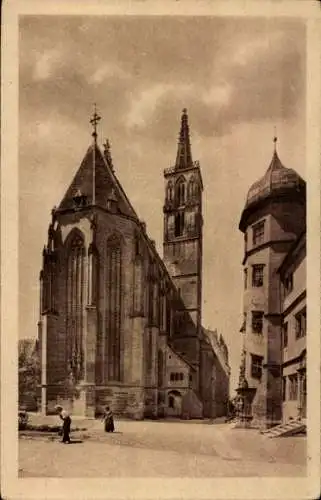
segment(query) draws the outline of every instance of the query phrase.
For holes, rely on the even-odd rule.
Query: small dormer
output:
[[[87,205],[87,196],[85,195],[78,189],[73,197],[74,207],[76,209],[80,209]]]
[[[117,204],[118,200],[116,196],[114,188],[112,188],[108,196],[107,201],[107,208],[110,212],[115,213],[117,209]]]

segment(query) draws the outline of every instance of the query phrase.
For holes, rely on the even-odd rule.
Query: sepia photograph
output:
[[[17,207],[16,414],[11,416],[11,424],[17,425],[17,481],[27,479],[172,479],[301,479],[308,479],[309,445],[310,337],[320,334],[311,327],[307,294],[309,234],[309,137],[309,21],[304,16],[250,15],[185,15],[182,2],[174,14],[152,12],[94,14],[53,12],[46,14],[21,13],[17,19]],[[209,498],[222,498],[217,491],[206,492]],[[173,490],[171,498],[186,498]],[[304,498],[294,491],[291,498]]]

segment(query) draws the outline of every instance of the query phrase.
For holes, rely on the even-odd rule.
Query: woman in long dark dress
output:
[[[103,418],[104,422],[105,432],[114,432],[114,423],[113,414],[109,407],[107,406],[105,409]]]
[[[58,410],[60,419],[63,421],[62,430],[62,443],[66,443],[70,444],[70,436],[71,420],[70,416],[61,406],[57,406],[56,409]]]

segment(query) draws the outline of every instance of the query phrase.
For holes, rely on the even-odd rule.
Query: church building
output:
[[[253,426],[267,428],[292,419],[300,418],[305,415],[306,394],[305,371],[306,345],[306,277],[305,273],[306,253],[306,183],[294,170],[284,167],[278,156],[275,137],[275,148],[271,162],[264,176],[250,187],[241,217],[239,228],[244,235],[244,289],[243,302],[244,318],[241,330],[243,337],[243,349],[238,393],[243,396],[243,401],[247,407],[246,416]]]
[[[102,151],[97,143],[97,125],[100,119],[95,110],[91,123],[93,127],[93,139],[78,170],[58,207],[53,208],[48,233],[48,240],[43,250],[43,264],[40,276],[40,313],[38,327],[42,371],[41,380],[41,407],[44,414],[52,413],[56,404],[63,404],[75,415],[98,416],[105,405],[109,405],[115,414],[137,419],[169,417],[196,418],[221,416],[226,414],[228,401],[230,368],[228,362],[228,351],[222,335],[213,342],[213,335],[202,327],[202,261],[203,227],[202,205],[203,187],[200,164],[192,159],[187,110],[183,109],[175,165],[164,170],[164,226],[163,259],[159,256],[154,243],[148,236],[145,223],[141,221],[117,178],[107,140]]]

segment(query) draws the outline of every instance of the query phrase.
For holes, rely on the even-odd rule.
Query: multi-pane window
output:
[[[287,347],[288,343],[288,322],[284,322],[282,326],[282,344],[283,348]]]
[[[255,287],[259,287],[263,286],[263,281],[264,265],[262,264],[257,264],[252,266],[252,286]]]
[[[292,400],[297,400],[298,396],[298,378],[296,374],[294,374],[289,376],[289,399]]]
[[[264,232],[265,222],[263,221],[253,226],[252,231],[253,229],[253,245],[255,246],[263,243],[264,241]]]
[[[254,333],[261,334],[263,331],[263,317],[264,313],[261,311],[252,311],[252,332]]]
[[[262,375],[262,369],[263,357],[261,356],[251,354],[251,376],[254,378],[261,379]]]
[[[296,338],[300,338],[305,336],[306,334],[306,311],[305,309],[301,311],[295,316],[296,326]]]

